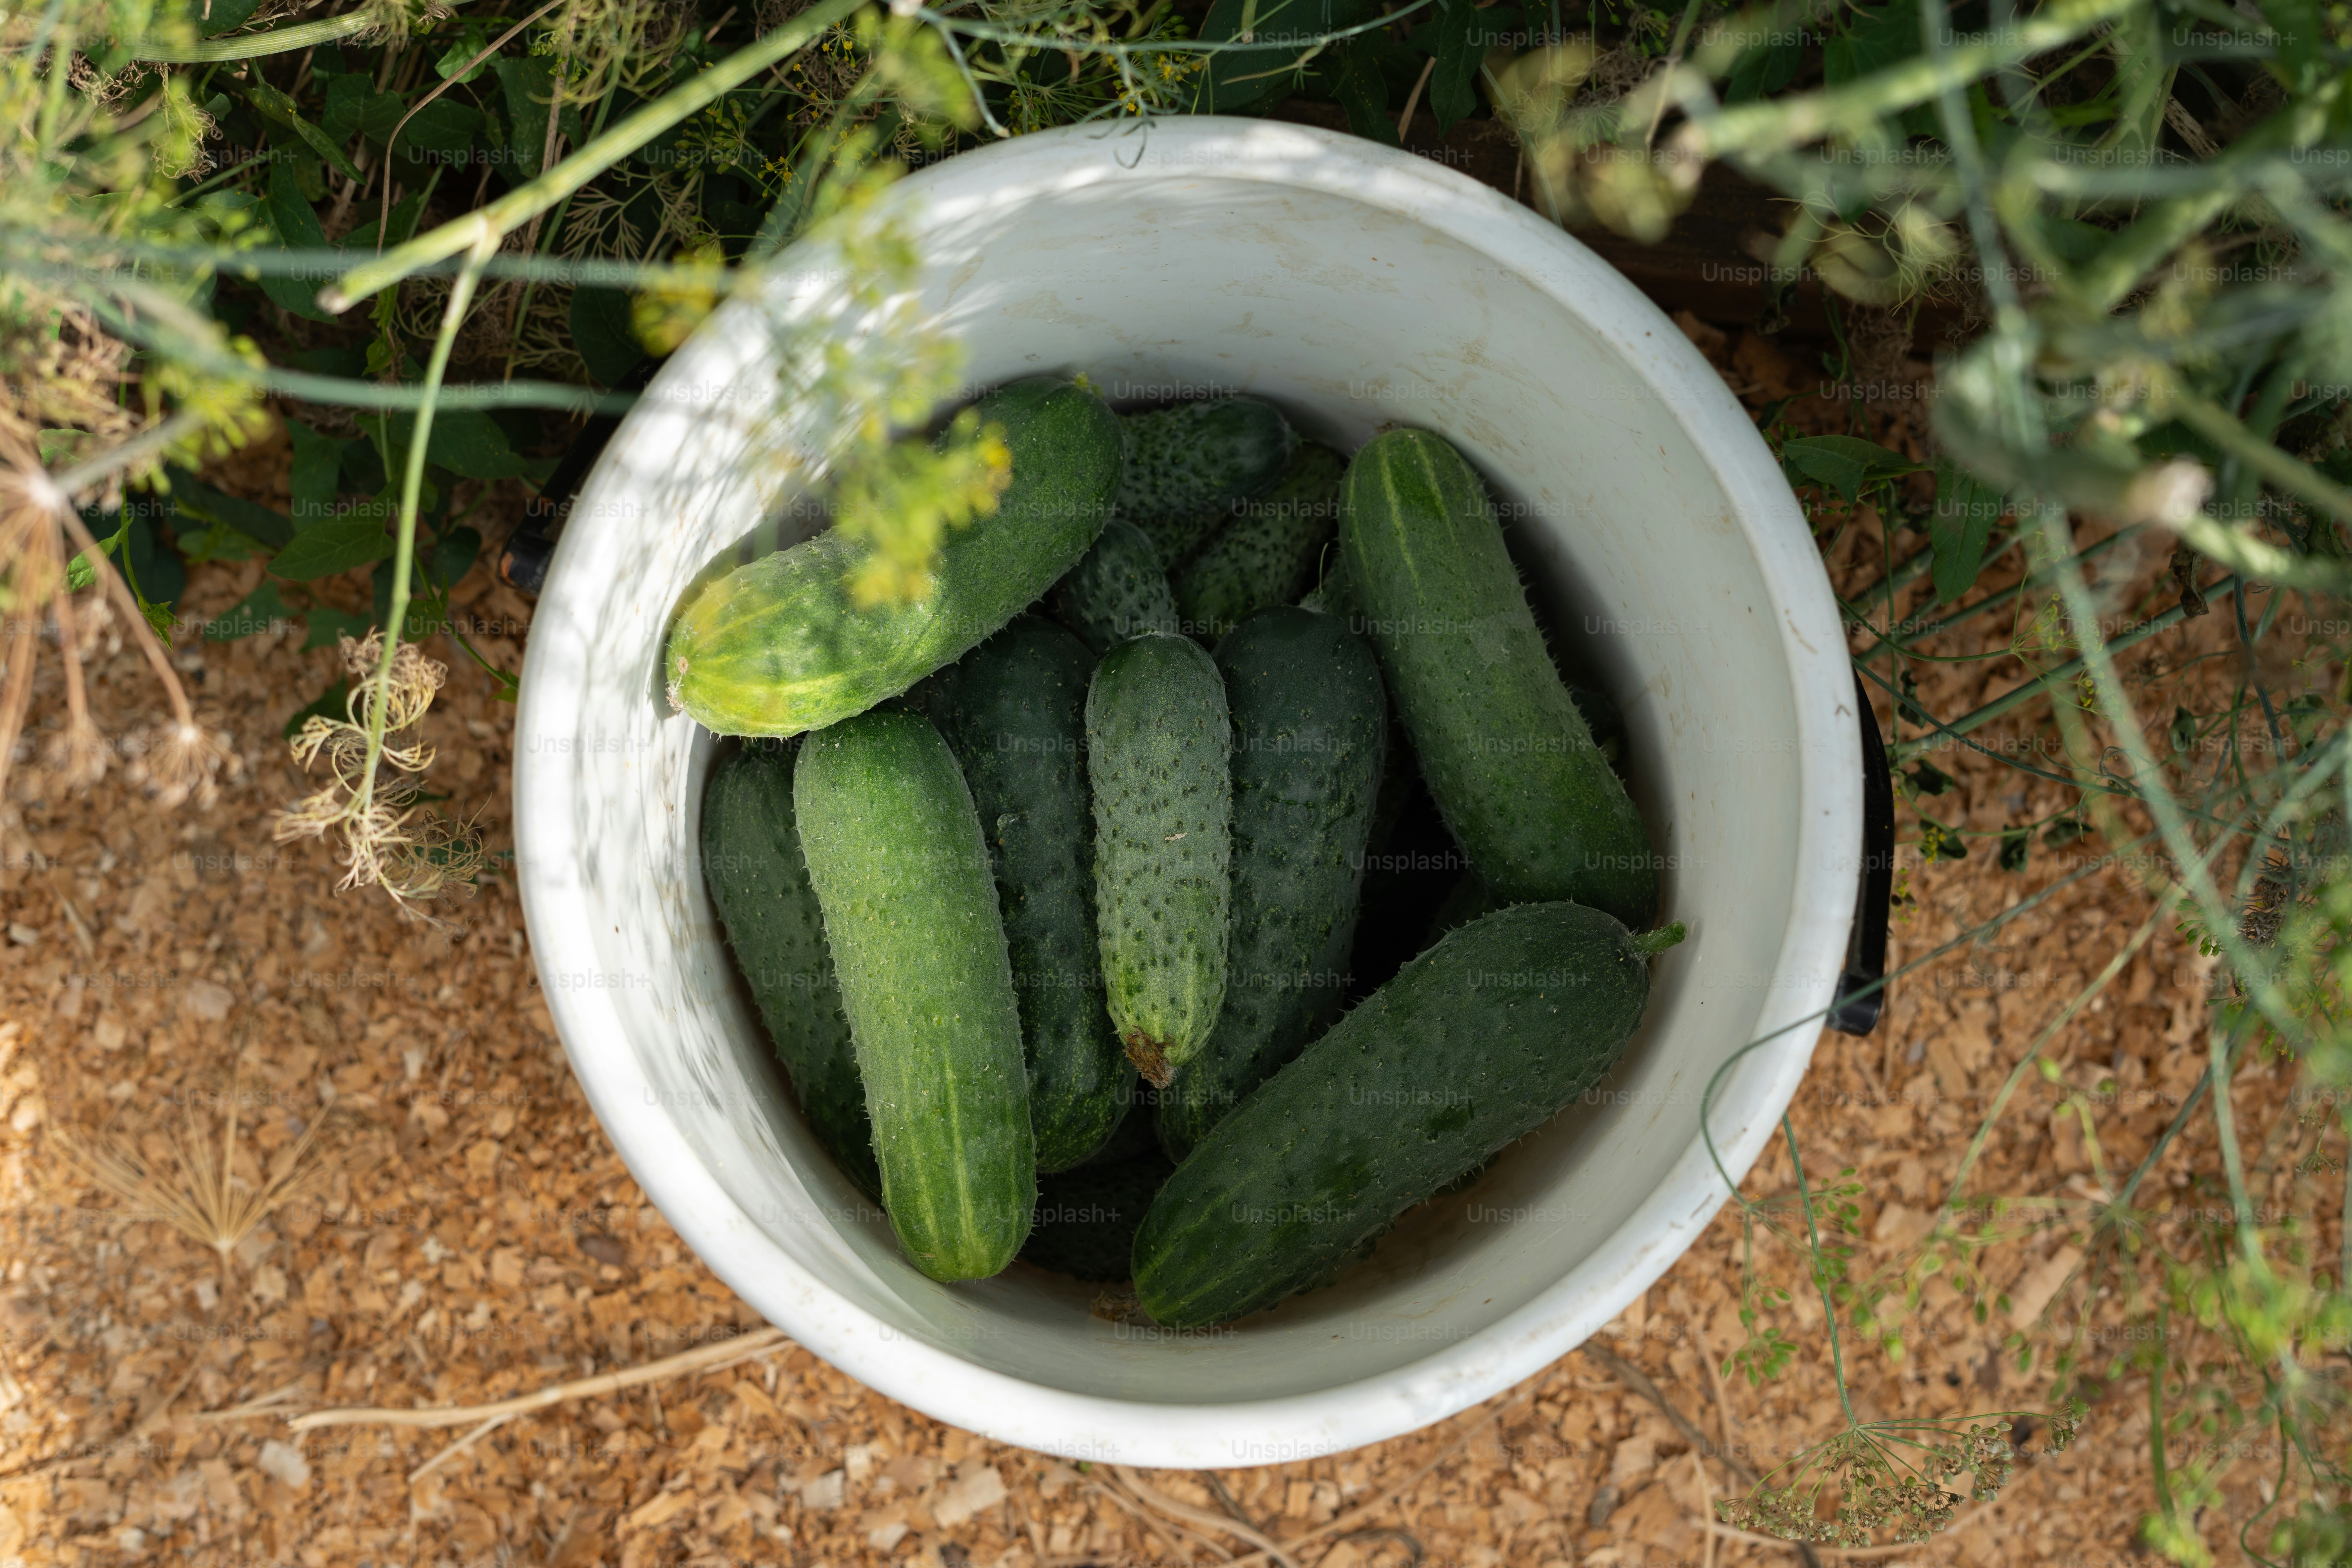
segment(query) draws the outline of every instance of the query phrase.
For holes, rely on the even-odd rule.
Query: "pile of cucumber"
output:
[[[1093,1281],[1132,1281],[1140,1310],[1171,1329],[1225,1322],[1330,1279],[1412,1206],[1476,1171],[1610,1069],[1643,1015],[1650,957],[1682,938],[1679,924],[1654,932],[1657,867],[1638,814],[1549,658],[1479,476],[1438,436],[1391,428],[1349,458],[1299,438],[1270,404],[1231,396],[1121,417],[1080,377],[1013,382],[979,404],[1012,453],[1011,482],[994,516],[949,535],[926,602],[866,612],[847,598],[848,542],[826,533],[709,582],[683,606],[665,653],[672,700],[717,732],[752,737],[713,769],[701,810],[704,874],[732,949],[814,1133],[852,1182],[879,1200],[908,1259],[941,1281],[994,1275],[1017,1257]],[[1368,850],[1415,771],[1474,869],[1438,917],[1435,942],[1350,1008],[1349,968]]]

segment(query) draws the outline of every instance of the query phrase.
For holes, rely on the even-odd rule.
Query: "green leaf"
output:
[[[194,13],[198,32],[205,37],[215,37],[244,26],[258,7],[259,0],[212,0],[208,9],[200,1],[188,8]]]
[[[499,79],[510,131],[508,167],[522,179],[535,178],[540,173],[547,130],[549,105],[554,96],[549,58],[535,57],[509,58],[503,54],[490,63]],[[561,131],[577,145],[583,132],[575,106],[566,103],[559,121]]]
[[[1920,467],[1895,452],[1868,441],[1843,435],[1790,438],[1782,448],[1783,468],[1794,483],[1814,482],[1834,489],[1850,502],[1858,500],[1863,489],[1869,484],[1919,470]]]
[[[2027,869],[2033,834],[2030,828],[2021,826],[2009,829],[2003,833],[1997,860],[2000,869],[2009,872],[2022,872]]]
[[[1920,795],[1939,795],[1950,788],[1954,782],[1950,777],[1930,764],[1923,762],[1916,766],[1909,776],[1914,789]]]
[[[2042,840],[2046,847],[2063,847],[2079,841],[2088,834],[2089,826],[2081,817],[2063,817],[2050,825],[2043,832]]]
[[[1921,851],[1923,859],[1928,861],[1966,859],[1969,853],[1965,841],[1952,829],[1930,818],[1923,816],[1918,819],[1922,832]]]
[[[323,521],[304,529],[269,564],[268,570],[275,575],[299,582],[313,581],[384,559],[394,553],[394,542],[379,520],[363,516]]]
[[[421,106],[406,121],[391,153],[395,156],[439,155],[443,161],[468,161],[480,147],[482,118],[480,111],[445,97]]]
[[[282,248],[323,249],[329,246],[313,207],[302,195],[293,164],[285,161],[273,163],[266,208]],[[329,277],[323,274],[316,277],[267,276],[258,279],[259,287],[269,299],[294,314],[324,322],[337,320],[316,304],[315,297]]]
[[[345,612],[320,605],[308,612],[305,649],[337,647],[342,636],[363,638],[373,625],[373,617],[364,612]]]
[[[1974,584],[1981,569],[1992,527],[2006,507],[2000,493],[1948,462],[1937,465],[1937,493],[1928,529],[1933,564],[1932,575],[1938,605],[1949,605],[1963,596]]]
[[[332,516],[346,448],[358,444],[354,439],[323,436],[289,416],[285,421],[293,447],[290,488],[292,513],[291,527],[297,531]]]
[[[1829,39],[1824,46],[1824,84],[1835,87],[1915,57],[1922,52],[1918,8],[1896,3],[1879,10],[1855,9],[1844,35]]]
[[[266,577],[243,601],[205,625],[202,635],[207,642],[226,642],[252,636],[291,623],[295,613],[284,603],[276,584]]]
[[[2195,742],[2198,728],[2196,717],[2183,707],[2177,706],[2169,724],[2168,734],[2171,749],[2176,753],[2187,751]]]
[[[1370,42],[1370,34],[1350,39],[1340,54],[1339,65],[1331,79],[1331,94],[1347,113],[1350,131],[1357,136],[1392,146],[1397,144],[1397,130],[1388,111],[1388,90],[1385,77],[1379,65],[1377,47]]]
[[[446,80],[475,58],[490,41],[492,35],[486,25],[468,22],[457,34],[435,65],[436,75]],[[483,66],[477,65],[457,79],[459,85],[469,84],[479,78]]]
[[[568,316],[573,344],[594,378],[607,387],[615,386],[646,355],[632,325],[630,298],[625,290],[584,286],[574,289]]]
[[[283,731],[284,737],[290,741],[299,732],[308,720],[314,716],[336,720],[348,720],[348,682],[344,679],[339,679],[316,699],[288,720]]]
[[[164,540],[161,524],[176,514],[175,498],[144,493],[131,498],[125,507],[110,513],[84,512],[85,520],[104,519],[91,523],[91,531],[128,579],[152,624],[158,620],[168,632],[172,620],[171,605],[185,587],[185,569],[180,555]]]
[[[1428,104],[1441,135],[1449,132],[1454,124],[1474,113],[1479,106],[1475,85],[1486,52],[1517,18],[1517,13],[1498,7],[1481,10],[1469,0],[1441,0],[1437,17],[1438,41],[1428,91]]]
[[[1369,0],[1214,0],[1198,35],[1203,41],[1230,41],[1239,38],[1245,7],[1252,11],[1251,41],[1270,47],[1219,52],[1210,57],[1210,68],[1201,75],[1194,112],[1226,112],[1288,94],[1297,80],[1291,68],[1310,47],[1303,41],[1368,19]]]
[[[428,441],[426,460],[458,477],[483,479],[519,478],[540,479],[551,472],[556,459],[529,458],[514,452],[506,435],[488,413],[477,410],[453,410],[436,413]],[[405,453],[414,427],[414,415],[395,411],[381,416],[385,465],[389,471],[400,470],[399,455]],[[362,416],[362,426],[367,426],[375,416]]]
[[[203,522],[233,531],[269,550],[282,549],[294,537],[295,526],[289,518],[271,508],[226,494],[201,482],[184,468],[174,466],[167,469],[175,511]]]
[[[323,131],[301,115],[294,99],[256,76],[244,88],[247,98],[259,113],[293,130],[305,144],[350,179],[356,182],[362,178],[360,171]]]
[[[1750,101],[1780,92],[1789,85],[1803,60],[1802,30],[1793,27],[1768,32],[1765,42],[1749,47],[1738,58],[1727,81],[1723,101],[1727,105]]]
[[[365,72],[337,76],[330,82],[320,115],[320,130],[341,143],[358,134],[380,145],[391,135],[405,109],[398,94],[374,91]]]
[[[463,578],[479,556],[482,542],[480,532],[469,527],[459,527],[449,531],[435,542],[429,557],[429,574],[434,582],[444,594]]]
[[[68,561],[67,576],[68,589],[78,592],[90,588],[97,582],[97,574],[87,552],[78,552]]]

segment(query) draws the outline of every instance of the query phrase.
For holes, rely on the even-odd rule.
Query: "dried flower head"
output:
[[[339,647],[352,684],[344,719],[313,714],[290,742],[294,755],[306,771],[323,761],[329,776],[322,787],[280,813],[274,830],[278,842],[340,834],[346,889],[373,885],[389,893],[405,912],[436,924],[417,906],[452,891],[469,897],[486,857],[473,821],[456,822],[414,805],[435,752],[419,739],[399,740],[425,717],[448,670],[413,644],[396,644],[387,662],[380,631],[362,640],[344,636]]]

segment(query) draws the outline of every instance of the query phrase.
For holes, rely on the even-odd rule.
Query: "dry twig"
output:
[[[350,1407],[314,1411],[291,1418],[289,1429],[300,1433],[324,1426],[369,1424],[425,1428],[476,1425],[530,1413],[575,1399],[600,1395],[698,1372],[715,1371],[789,1348],[791,1343],[782,1331],[768,1326],[731,1340],[708,1343],[669,1357],[610,1373],[551,1385],[523,1395],[483,1405],[431,1408]]]

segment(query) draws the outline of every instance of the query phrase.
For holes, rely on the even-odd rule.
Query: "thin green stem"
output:
[[[370,706],[366,752],[352,808],[355,819],[365,821],[373,806],[373,797],[391,705],[391,677],[410,604],[417,519],[427,450],[437,398],[455,342],[480,275],[479,266],[469,266],[457,275],[428,361],[421,386],[422,394],[405,457],[391,593],[380,658],[373,676],[374,694]],[[476,261],[488,253],[494,241],[473,253]]]
[[[1837,1322],[1837,1310],[1825,1281],[1817,1223],[1791,1120],[1785,1111],[1780,1121],[1790,1156],[1811,1250],[1811,1268],[1813,1283],[1822,1301],[1832,1355],[1833,1374],[1841,1403],[1850,1426],[1862,1425],[1852,1405],[1843,1368],[1842,1343]]]
[[[1952,48],[1929,48],[1926,55],[1872,73],[1836,89],[1696,114],[1679,135],[1685,151],[1702,158],[1728,156],[1743,163],[1843,131],[1867,132],[1879,121],[1959,90],[1987,75],[2040,56],[2133,10],[2138,0],[2085,0],[2077,4],[2055,4],[1999,37]]]
[[[2227,411],[2205,398],[2178,393],[2165,400],[2164,409],[2271,482],[2339,518],[2352,521],[2352,490],[2334,483],[2309,466],[2249,429]],[[2347,581],[2340,571],[2317,586],[2332,585],[2339,588]]]
[[[129,59],[176,64],[190,64],[260,58],[308,49],[384,30],[382,6],[371,5],[338,16],[255,33],[179,45],[149,39],[131,44]],[[453,6],[469,4],[472,0],[445,0]]]
[[[2019,1058],[1985,1112],[1979,1125],[1952,1178],[1943,1206],[1948,1212],[1958,1204],[1969,1175],[2013,1093],[2042,1058],[2042,1052],[2060,1032],[2113,982],[2154,936],[2163,914],[2160,904],[2145,919],[2137,932],[2115,953],[2101,973],[2045,1026]]]
[[[2171,1493],[2167,1454],[2167,1426],[2163,1400],[2166,1331],[2168,1324],[2168,1297],[2158,1291],[2158,1332],[2151,1360],[2149,1392],[2151,1480],[2162,1512],[2168,1520],[2175,1518],[2175,1503]]]
[[[320,308],[337,313],[403,279],[421,267],[468,250],[494,249],[504,235],[542,213],[656,138],[709,105],[769,67],[791,56],[855,11],[864,0],[818,0],[817,4],[759,40],[694,76],[588,142],[556,166],[489,205],[440,226],[350,271],[319,295]]]
[[[2040,697],[2088,668],[2087,654],[2059,665],[1959,718],[1936,725],[1936,735],[1958,738]],[[2095,628],[2092,634],[2094,643],[2110,653],[2126,649],[2179,624],[2188,615],[2187,605],[2177,605],[2111,641],[2098,637]],[[1923,735],[1890,747],[1891,759],[1899,763],[1928,749],[1935,736]],[[2096,628],[2095,607],[2069,602],[2069,611],[2078,624]],[[2203,591],[2210,596],[2235,588],[2239,580],[2232,576]],[[2068,564],[2051,571],[2063,581],[2069,572],[2079,580],[2080,570],[2071,557]]]

